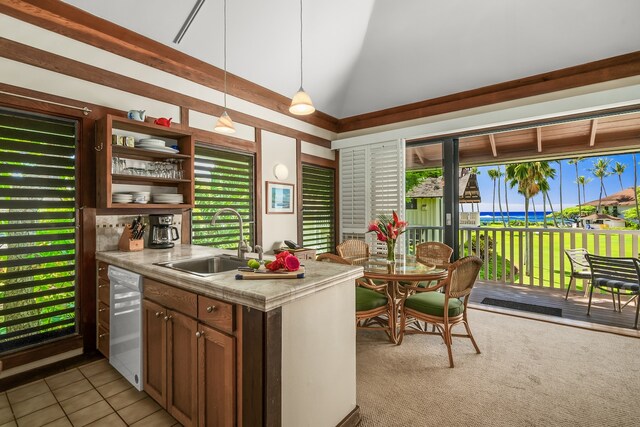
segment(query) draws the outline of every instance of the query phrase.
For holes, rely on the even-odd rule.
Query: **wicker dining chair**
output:
[[[435,286],[427,288],[412,286],[407,287],[411,292],[407,292],[401,301],[402,309],[399,337],[397,344],[401,344],[405,333],[414,333],[440,335],[443,339],[447,347],[450,367],[454,367],[451,345],[453,336],[469,338],[478,354],[481,352],[471,332],[467,318],[468,297],[471,292],[483,263],[478,257],[470,256],[454,262],[448,266],[448,275],[446,279]],[[407,318],[421,320],[434,325],[437,331],[430,331],[419,329],[407,329]],[[468,334],[452,334],[452,327],[462,322]],[[444,292],[438,292],[441,288]]]
[[[352,240],[347,240],[337,245],[336,249],[339,256],[345,258],[365,258],[369,257],[370,253],[368,244],[364,241],[351,239]]]
[[[446,268],[450,262],[453,253],[453,249],[444,243],[432,241],[434,242],[425,242],[421,243],[416,246],[416,257],[420,263],[421,262],[425,264],[434,265],[439,268]]]
[[[385,331],[390,338],[391,336],[391,323],[392,321],[390,300],[387,295],[386,282],[380,283],[361,278],[356,280],[356,285],[355,289],[356,297],[355,317],[356,327],[360,329],[380,329]],[[325,253],[317,256],[316,261],[337,263],[341,264],[352,265],[349,261],[337,255]]]

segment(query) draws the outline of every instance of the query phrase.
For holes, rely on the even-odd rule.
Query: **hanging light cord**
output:
[[[227,2],[228,1],[224,0],[224,26],[223,24],[224,34],[223,39],[224,45],[223,49],[224,63],[224,108],[226,111],[227,103],[227,27]]]
[[[303,85],[303,2],[304,1],[300,0],[300,58],[301,62],[300,71],[300,86],[302,89]]]

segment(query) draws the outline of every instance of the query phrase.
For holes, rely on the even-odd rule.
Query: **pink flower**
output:
[[[378,220],[374,220],[369,223],[368,232],[372,232],[373,231],[377,232],[379,231],[379,227],[378,225],[379,221]]]
[[[387,241],[387,237],[381,233],[379,231],[377,234],[377,239],[380,241],[386,242]]]

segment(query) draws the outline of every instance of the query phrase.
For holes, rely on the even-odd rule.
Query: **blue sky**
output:
[[[611,158],[611,168],[618,162],[626,164],[627,168],[622,176],[622,183],[624,188],[633,187],[633,161],[631,153],[620,155],[607,155],[584,158],[579,164],[579,175],[594,179],[586,187],[586,201],[597,200],[599,195],[599,181],[590,171],[595,161],[599,158]],[[576,206],[578,202],[575,166],[568,164],[568,160],[562,160],[562,176],[563,207]],[[487,173],[488,169],[493,169],[497,166],[479,167],[478,181],[482,202],[480,206],[480,211],[492,211],[492,200],[493,184]],[[559,166],[552,161],[551,166],[556,169],[556,179],[549,182],[551,186],[550,197],[556,210],[559,209],[560,193]],[[508,197],[509,201],[509,210],[514,211],[524,211],[524,199],[515,189],[509,189]],[[618,175],[614,174],[604,179],[605,188],[608,195],[621,190]],[[534,197],[537,210],[542,210],[543,203],[541,195]],[[640,164],[638,170],[638,180],[640,186]],[[640,154],[636,154],[636,160],[640,163]],[[499,209],[496,195],[496,211]],[[502,200],[504,209],[504,194],[502,194]],[[500,167],[504,173],[504,164]]]

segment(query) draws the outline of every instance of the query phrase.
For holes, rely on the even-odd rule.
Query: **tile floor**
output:
[[[21,426],[31,427],[50,426],[106,426],[110,427],[125,426],[140,426],[165,427],[181,425],[145,393],[137,391],[104,359],[88,364],[0,393],[0,427]]]

